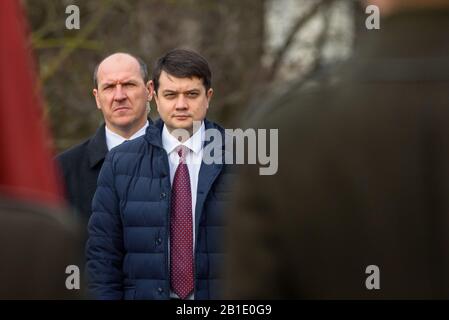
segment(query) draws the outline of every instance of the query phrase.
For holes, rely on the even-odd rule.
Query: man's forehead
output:
[[[116,73],[126,72],[131,73],[140,73],[140,69],[139,62],[133,57],[129,55],[123,54],[117,54],[108,57],[102,61],[99,65],[98,70],[98,74],[106,75]]]
[[[142,80],[140,73],[130,72],[121,72],[113,73],[115,72],[111,72],[109,73],[105,73],[103,74],[99,73],[98,77],[99,83],[111,83],[120,82],[133,81],[137,81]]]
[[[179,78],[170,74],[169,74],[164,71],[162,71],[159,78],[159,87],[167,90],[184,89],[190,89],[188,90],[196,89],[200,89],[204,87],[202,79],[194,76],[190,77]]]
[[[107,65],[111,64],[113,65],[118,63],[120,64],[125,63],[134,64],[138,66],[139,64],[138,60],[133,56],[129,54],[125,53],[115,53],[105,58],[100,62],[99,66]]]
[[[117,81],[134,80],[138,80],[142,78],[139,67],[138,66],[134,67],[133,65],[119,64],[121,65],[105,65],[104,67],[100,66],[98,70],[98,81],[101,82]]]

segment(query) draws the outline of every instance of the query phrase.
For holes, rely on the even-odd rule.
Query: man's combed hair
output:
[[[206,92],[211,88],[211,72],[207,60],[199,54],[193,51],[184,49],[173,49],[158,59],[153,67],[152,78],[154,85],[154,89],[156,93],[159,87],[159,80],[161,72],[164,71],[170,75],[179,78],[191,78],[195,77],[202,79]]]
[[[142,78],[145,84],[148,82],[149,78],[148,68],[146,64],[141,58],[129,53],[123,52],[117,52],[119,53],[128,55],[137,60],[138,64],[139,62],[140,71]],[[118,53],[114,53],[107,56],[102,59],[95,67],[93,75],[94,88],[98,89],[98,81],[97,79],[98,69],[100,65],[104,60],[112,55],[116,54]]]

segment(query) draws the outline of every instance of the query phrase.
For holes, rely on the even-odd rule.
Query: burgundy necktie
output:
[[[188,168],[185,160],[189,149],[184,146],[180,146],[177,150],[180,157],[179,163],[173,180],[171,204],[170,246],[170,271],[171,285],[173,292],[177,294],[181,299],[185,299],[193,291],[194,285],[193,262],[193,240],[192,207],[192,202],[190,180]]]

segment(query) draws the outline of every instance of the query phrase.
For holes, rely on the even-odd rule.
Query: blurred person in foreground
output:
[[[89,237],[86,250],[89,287],[97,299],[218,299],[222,294],[222,271],[224,256],[222,238],[224,230],[224,205],[229,193],[228,182],[230,175],[224,162],[223,144],[218,147],[216,156],[220,159],[220,163],[206,163],[203,157],[208,155],[205,148],[212,141],[207,139],[207,132],[215,131],[223,141],[224,131],[219,125],[205,119],[213,93],[211,82],[212,75],[207,60],[196,52],[182,49],[174,49],[158,59],[154,67],[151,84],[160,118],[154,125],[149,127],[144,136],[119,146],[109,153],[101,170],[92,206],[93,213],[89,221]]]
[[[76,211],[82,222],[86,226],[91,213],[92,200],[96,189],[98,176],[108,151],[127,140],[131,140],[143,135],[151,121],[148,117],[149,103],[152,98],[152,90],[149,86],[147,67],[143,60],[128,53],[114,53],[103,59],[95,68],[93,77],[94,81],[93,93],[98,108],[102,113],[105,123],[100,126],[94,136],[58,155],[57,159],[61,168],[65,183],[68,201]]]
[[[240,181],[236,184],[235,203],[230,211],[228,240],[229,248],[227,298],[314,299],[449,298],[449,1],[433,0],[379,0],[364,2],[379,6],[382,15],[380,30],[364,31],[353,57],[341,70],[342,81],[334,86],[322,87],[310,92],[292,90],[274,103],[268,119],[257,126],[279,129],[279,172],[273,176],[258,176],[255,166],[244,167]]]
[[[42,101],[36,86],[33,61],[28,47],[27,26],[20,3],[14,0],[0,1],[0,37],[5,44],[0,51],[0,143],[1,147],[0,168],[0,299],[68,299],[80,297],[83,287],[74,273],[65,274],[68,266],[79,266],[81,251],[77,227],[65,207],[59,181],[48,145],[50,138],[46,124],[42,116]],[[67,278],[74,275],[73,280]]]

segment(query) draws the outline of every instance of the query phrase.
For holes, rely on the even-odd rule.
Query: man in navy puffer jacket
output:
[[[224,140],[224,129],[205,119],[212,93],[210,69],[206,60],[193,51],[175,49],[160,58],[154,66],[152,83],[161,120],[148,127],[145,135],[132,141],[126,142],[110,151],[101,170],[92,206],[92,215],[88,225],[89,237],[86,250],[89,287],[95,299],[219,299],[221,295],[221,272],[224,256],[222,236],[224,227],[224,207],[229,191],[231,176],[229,166],[224,164],[225,150],[215,146],[211,154],[222,160],[207,164],[204,160],[204,155],[209,154],[207,132],[214,131]],[[181,178],[180,167],[185,169]],[[216,142],[221,139],[209,139]],[[188,214],[181,217],[175,215]]]

